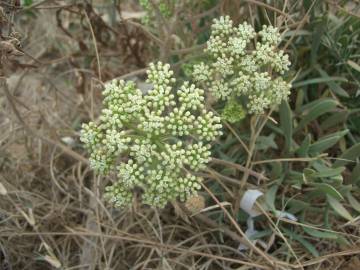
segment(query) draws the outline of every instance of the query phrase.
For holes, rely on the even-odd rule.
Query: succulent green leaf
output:
[[[327,200],[329,204],[335,212],[344,218],[350,221],[353,221],[353,217],[351,215],[339,201],[339,200],[330,195],[327,195]]]

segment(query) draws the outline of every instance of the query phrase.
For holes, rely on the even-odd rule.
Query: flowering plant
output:
[[[205,88],[207,88],[216,99],[231,101],[227,109],[226,115],[232,115],[229,111],[234,110],[239,111],[239,107],[233,103],[238,102],[245,104],[249,113],[261,114],[270,107],[279,105],[281,101],[287,99],[290,92],[291,85],[281,77],[288,69],[290,64],[288,57],[282,50],[278,50],[277,47],[281,39],[277,29],[271,26],[263,26],[262,30],[258,33],[246,22],[235,28],[229,16],[225,16],[214,20],[212,27],[212,32],[205,51],[209,54],[206,62],[201,62],[194,65],[192,76],[197,83]],[[231,120],[234,121],[233,115]]]
[[[221,132],[220,118],[204,108],[204,91],[185,81],[176,93],[171,92],[175,83],[175,79],[169,65],[160,63],[151,64],[148,72],[148,81],[154,87],[148,93],[144,93],[136,87],[136,83],[115,80],[105,85],[104,93],[104,108],[99,119],[98,123],[91,122],[83,125],[81,133],[81,140],[89,150],[91,167],[103,175],[113,171],[117,171],[118,181],[111,186],[107,186],[105,197],[119,207],[131,204],[134,194],[134,190],[138,188],[142,189],[142,199],[144,203],[155,206],[164,207],[167,202],[179,197],[182,201],[195,194],[200,187],[201,179],[192,173],[204,168],[210,159],[210,144]]]

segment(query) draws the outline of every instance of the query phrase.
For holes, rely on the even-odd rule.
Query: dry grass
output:
[[[116,77],[142,74],[145,64],[155,58],[150,49],[159,42],[145,29],[136,23],[105,25],[94,9],[86,5],[66,7],[66,1],[44,1],[44,5],[36,5],[36,16],[19,12],[16,27],[23,35],[23,51],[27,53],[19,61],[31,67],[15,64],[6,78],[7,84],[0,93],[0,270],[36,269],[137,269],[330,269],[360,269],[359,225],[339,226],[338,230],[350,241],[353,247],[318,242],[317,247],[323,249],[323,257],[314,258],[295,242],[288,243],[296,254],[296,258],[288,253],[286,246],[278,243],[282,237],[276,229],[276,218],[268,216],[270,222],[264,221],[273,231],[266,247],[251,246],[249,252],[241,252],[237,249],[240,243],[247,243],[243,231],[230,214],[230,210],[210,194],[213,199],[207,202],[207,206],[218,206],[209,210],[206,214],[227,215],[220,224],[205,214],[191,216],[183,206],[175,204],[161,210],[138,205],[126,210],[113,209],[102,200],[102,192],[112,178],[96,176],[88,167],[86,154],[78,140],[80,124],[97,116],[101,102],[101,82]],[[235,191],[233,179],[209,170],[208,181],[224,181],[229,191]],[[123,12],[131,16],[137,14],[134,5],[125,4]],[[175,48],[166,48],[160,58],[167,58],[172,52],[183,53]],[[257,4],[268,7],[260,1],[247,1],[249,9],[255,9]],[[296,30],[303,22],[295,17],[290,22]],[[286,11],[274,9],[285,16],[281,19],[286,20]],[[225,2],[221,9],[228,9]],[[167,42],[162,36],[160,42]]]

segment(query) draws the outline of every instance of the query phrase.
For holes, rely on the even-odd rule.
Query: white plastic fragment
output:
[[[249,217],[247,220],[247,227],[248,227],[246,231],[245,232],[246,237],[250,239],[252,235],[253,235],[258,232],[254,229],[254,221],[252,217]],[[238,248],[239,251],[246,250],[249,248],[246,245],[242,244],[240,244]]]
[[[263,195],[264,195],[261,191],[257,190],[249,190],[244,193],[244,194],[240,202],[240,208],[246,212],[249,216],[247,220],[247,229],[245,232],[246,237],[249,239],[255,234],[259,231],[255,230],[254,226],[254,222],[253,218],[261,214],[260,212],[254,209],[254,205],[255,205],[257,199]],[[240,244],[238,248],[239,251],[247,250],[248,248],[245,244]],[[255,243],[256,245],[256,241],[252,241]]]
[[[255,209],[254,210],[254,205],[256,201],[260,196],[264,195],[261,191],[257,190],[249,190],[245,192],[241,200],[240,204],[240,208],[246,212],[250,217],[255,217],[261,215],[261,213]]]
[[[260,231],[255,230],[254,225],[254,219],[251,217],[250,216],[247,220],[247,227],[248,227],[246,231],[245,232],[246,237],[249,239],[254,235]],[[257,239],[259,240],[250,240],[256,245],[258,242],[262,247],[266,246],[266,243],[261,240]],[[242,244],[240,244],[238,248],[239,251],[243,251],[248,249],[248,247],[246,245]]]
[[[264,195],[261,191],[257,190],[249,190],[244,193],[240,203],[240,208],[246,212],[249,216],[247,220],[247,229],[245,232],[246,237],[249,239],[258,232],[254,227],[254,217],[261,215],[262,213],[255,209],[255,204],[258,198]],[[293,221],[297,221],[297,218],[292,214],[284,211],[280,211],[276,210],[275,212],[275,216],[279,218],[285,218]],[[240,244],[238,248],[239,251],[243,251],[248,249],[247,245],[241,244]],[[258,243],[262,245],[262,246],[266,246],[266,245],[263,241],[259,240],[258,240],[251,241],[255,244]]]
[[[296,221],[298,220],[293,214],[283,211],[276,211],[275,213],[276,217],[280,218],[284,218],[288,219],[292,221]]]

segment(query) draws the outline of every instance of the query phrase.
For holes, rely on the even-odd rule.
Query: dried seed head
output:
[[[201,211],[201,210],[205,208],[205,199],[204,197],[200,195],[196,195],[196,196],[189,197],[185,203],[185,207],[192,213],[197,213]]]

